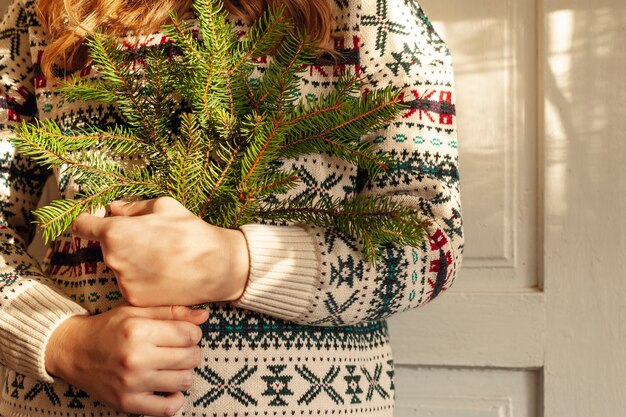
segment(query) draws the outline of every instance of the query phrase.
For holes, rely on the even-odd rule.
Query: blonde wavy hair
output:
[[[103,30],[116,36],[148,34],[156,32],[162,25],[170,22],[169,14],[172,10],[182,19],[193,17],[192,0],[38,0],[37,9],[38,17],[48,36],[48,41],[40,62],[42,73],[49,78],[60,76],[59,72],[72,72],[80,69],[89,63],[89,56],[83,41],[96,30]],[[293,22],[296,27],[305,28],[308,35],[322,51],[332,51],[331,42],[331,9],[328,0],[290,0],[283,2],[279,0],[223,0],[224,7],[235,18],[241,19],[248,24],[257,18],[271,5],[284,4],[286,14]]]

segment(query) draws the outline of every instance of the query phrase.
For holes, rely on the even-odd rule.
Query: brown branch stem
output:
[[[236,158],[242,145],[243,144],[239,144],[235,149],[232,154],[223,170],[214,187],[211,193],[204,202],[198,215],[200,218],[204,218],[207,209],[211,201],[214,197],[218,189],[221,185],[225,178],[228,171],[232,165]],[[206,158],[208,159],[209,156],[207,152]],[[205,163],[205,167],[208,165]]]

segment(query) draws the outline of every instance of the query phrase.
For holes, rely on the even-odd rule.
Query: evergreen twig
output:
[[[417,246],[423,238],[426,225],[416,209],[405,207],[386,196],[337,199],[305,192],[290,198],[288,191],[299,184],[299,173],[282,167],[281,160],[311,153],[330,153],[365,170],[371,179],[383,174],[396,161],[362,137],[389,124],[403,109],[401,96],[390,87],[361,94],[363,87],[360,78],[348,73],[339,78],[334,89],[312,101],[299,101],[300,73],[314,57],[315,51],[305,34],[297,31],[285,16],[283,7],[271,8],[250,27],[246,37],[238,41],[222,3],[212,0],[196,0],[194,4],[200,30],[197,37],[188,21],[180,21],[175,14],[164,30],[180,53],[172,57],[157,48],[148,50],[143,74],[131,67],[128,55],[113,36],[97,33],[86,43],[101,78],[83,79],[76,76],[63,83],[60,91],[67,99],[104,101],[118,105],[128,125],[105,129],[93,127],[66,132],[50,120],[21,125],[13,142],[20,151],[43,165],[62,168],[75,179],[80,191],[75,200],[58,200],[34,212],[47,240],[54,239],[68,227],[81,211],[104,205],[115,199],[130,197],[152,198],[169,194],[205,220],[219,226],[235,228],[252,221],[266,220],[301,223],[333,228],[360,241],[365,258],[373,262],[387,243]],[[249,82],[259,57],[272,55],[262,77],[256,84]]]

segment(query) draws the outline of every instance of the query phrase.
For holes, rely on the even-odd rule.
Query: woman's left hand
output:
[[[130,304],[137,306],[189,305],[211,302],[238,300],[243,292],[247,281],[249,266],[249,255],[244,235],[241,231],[223,228],[208,224],[187,210],[182,204],[170,197],[126,203],[116,201],[110,205],[112,216],[103,218],[82,213],[71,226],[75,236],[100,242],[105,263],[116,275],[122,294]]]

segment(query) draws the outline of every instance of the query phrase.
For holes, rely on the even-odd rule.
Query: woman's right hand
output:
[[[185,307],[138,307],[122,306],[98,315],[90,316],[74,316],[64,321],[52,334],[46,348],[45,359],[48,372],[85,391],[93,398],[117,410],[127,413],[145,414],[153,416],[173,416],[182,406],[184,402],[182,391],[189,389],[191,385],[193,369],[201,363],[200,349],[197,345],[202,335],[199,325],[208,319],[207,310],[192,310]],[[154,392],[169,393],[164,397]]]

